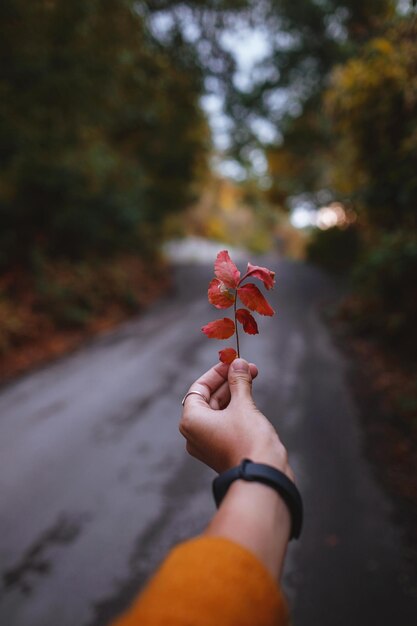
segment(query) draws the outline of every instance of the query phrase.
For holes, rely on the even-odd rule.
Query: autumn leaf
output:
[[[252,277],[260,279],[263,283],[266,289],[269,290],[273,288],[275,281],[275,272],[268,269],[268,268],[252,265],[249,261],[247,271],[242,280],[242,282],[245,278]]]
[[[236,348],[227,348],[219,351],[220,362],[230,364],[235,358],[240,356],[240,351],[238,322],[242,324],[244,332],[251,335],[259,334],[257,322],[251,313],[245,308],[237,308],[237,298],[239,297],[243,304],[251,310],[266,316],[274,316],[274,311],[256,285],[252,283],[242,284],[245,279],[249,277],[261,280],[265,288],[269,290],[273,288],[275,280],[275,273],[267,268],[248,263],[246,274],[242,277],[237,267],[231,260],[227,250],[223,250],[217,254],[214,266],[215,276],[208,285],[208,301],[218,309],[227,309],[233,306],[234,314],[234,320],[225,318],[213,321],[205,325],[202,329],[208,338],[227,339],[236,333]]]
[[[262,315],[269,316],[274,316],[274,311],[260,291],[257,286],[252,283],[249,283],[238,288],[237,292],[239,297],[245,306],[247,306],[250,310],[255,311]]]
[[[236,289],[239,283],[240,279],[240,273],[236,265],[232,262],[226,249],[218,253],[214,266],[215,275],[223,284],[232,289]]]
[[[219,358],[221,362],[228,364],[232,363],[233,360],[238,357],[236,350],[232,348],[227,348],[220,351],[219,352]]]
[[[206,336],[210,338],[221,339],[226,339],[230,337],[234,334],[235,330],[235,324],[232,319],[226,318],[216,320],[209,323],[202,327],[202,331]]]
[[[208,301],[212,304],[217,308],[221,309],[225,309],[231,307],[234,303],[235,297],[233,293],[231,293],[224,283],[217,278],[213,278],[209,285],[208,292]]]
[[[236,318],[243,326],[243,330],[248,334],[254,335],[259,333],[257,323],[255,319],[247,309],[240,308],[236,312]]]

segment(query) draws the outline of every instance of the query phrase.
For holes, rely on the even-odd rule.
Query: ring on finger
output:
[[[206,396],[202,393],[198,391],[194,390],[195,391],[190,391],[186,393],[181,402],[182,406],[184,406],[186,398],[190,395],[195,394],[200,396],[204,399],[207,404],[209,401]]]

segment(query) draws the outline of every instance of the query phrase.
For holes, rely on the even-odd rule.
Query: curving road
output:
[[[214,509],[210,491],[212,472],[186,456],[177,428],[181,397],[194,377],[215,362],[219,345],[199,333],[201,325],[217,316],[203,295],[212,270],[207,265],[178,267],[172,293],[144,316],[93,342],[68,357],[27,375],[0,391],[0,624],[6,626],[102,626],[125,607],[172,544],[201,530]],[[391,504],[375,482],[373,470],[364,457],[356,407],[346,382],[348,365],[333,344],[319,313],[319,306],[331,306],[337,294],[330,281],[318,272],[301,264],[269,258],[266,262],[277,270],[278,285],[270,298],[278,316],[260,322],[260,336],[243,338],[243,355],[259,364],[260,374],[255,385],[256,401],[281,431],[305,501],[306,517],[302,540],[290,546],[284,583],[292,608],[294,626],[411,626],[417,623],[417,600],[412,594],[401,541],[401,529],[392,522]]]

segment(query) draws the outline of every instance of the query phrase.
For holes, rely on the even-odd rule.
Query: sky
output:
[[[255,66],[268,56],[270,49],[266,33],[260,28],[251,28],[243,25],[239,28],[224,31],[221,36],[221,45],[234,56],[237,64],[237,71],[234,78],[237,87],[244,90],[251,86]],[[201,98],[201,105],[206,114],[212,133],[213,145],[216,153],[212,163],[213,169],[222,175],[237,180],[243,180],[246,176],[246,171],[236,160],[223,158],[223,153],[230,145],[229,131],[230,123],[227,117],[223,112],[223,96],[215,87],[210,89],[208,93]],[[271,142],[278,138],[277,129],[270,123],[261,119],[252,120],[252,127],[262,142]],[[168,12],[158,12],[152,19],[152,27],[159,37],[163,37],[165,32],[169,32],[173,22],[172,14]],[[187,16],[187,8],[183,9],[181,28],[186,38],[193,42],[198,41],[199,31],[191,12]],[[266,160],[261,150],[252,150],[251,158],[252,166],[255,174],[261,176],[266,173]]]
[[[222,43],[225,49],[234,55],[237,65],[235,80],[237,87],[243,90],[248,89],[252,84],[252,77],[255,66],[268,56],[270,49],[265,33],[260,29],[241,28],[237,31],[225,31],[222,36]],[[203,108],[207,115],[211,127],[214,147],[220,156],[229,146],[229,121],[222,111],[222,96],[217,93],[212,93],[202,97],[201,102]],[[218,156],[213,163],[214,169],[223,175],[238,180],[243,180],[247,173],[236,161]],[[253,127],[262,142],[272,142],[278,138],[276,127],[264,120],[258,119],[253,122]],[[255,173],[260,176],[266,173],[267,165],[262,150],[253,150],[251,156],[252,166]]]

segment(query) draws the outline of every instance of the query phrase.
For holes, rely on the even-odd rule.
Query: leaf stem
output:
[[[238,324],[236,316],[237,296],[237,289],[235,293],[234,306],[234,317],[235,325],[236,339],[237,355],[239,359],[240,357],[239,336],[238,333]]]

